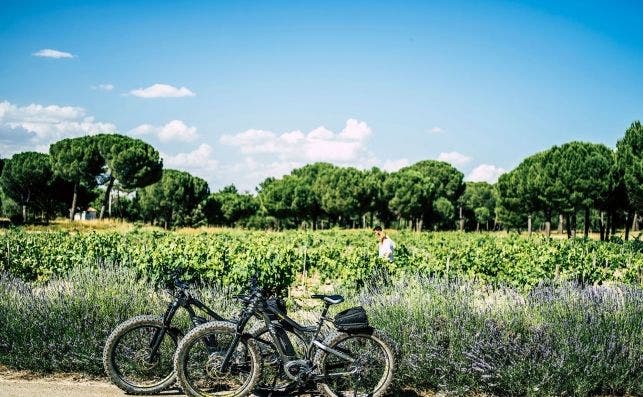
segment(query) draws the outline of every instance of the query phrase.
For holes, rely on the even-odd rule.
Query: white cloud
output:
[[[158,131],[158,127],[155,127],[149,124],[143,124],[134,128],[129,131],[130,134],[139,136],[154,133]]]
[[[269,131],[254,129],[250,129],[234,135],[224,135],[219,139],[221,144],[233,146],[239,146],[242,151],[246,150],[250,153],[254,152],[258,146],[265,142],[274,140],[276,136],[275,134]]]
[[[53,49],[42,49],[32,54],[33,56],[40,57],[52,58],[56,59],[65,58],[72,58],[76,57],[73,54]]]
[[[366,149],[366,140],[371,134],[371,128],[364,122],[353,119],[349,119],[341,132],[337,134],[323,126],[317,127],[306,134],[298,130],[279,134],[269,131],[257,129],[252,129],[233,135],[223,135],[219,140],[221,144],[238,147],[242,154],[255,155],[276,156],[280,161],[303,163],[318,161],[324,161],[346,163],[356,163],[364,160],[372,156]]]
[[[143,98],[157,98],[178,97],[182,97],[195,96],[196,94],[189,89],[185,87],[176,88],[176,87],[170,85],[157,83],[153,85],[146,88],[142,88],[131,90],[130,93],[132,95]]]
[[[348,119],[340,133],[336,133],[323,126],[318,127],[306,133],[299,130],[290,131],[278,134],[271,131],[256,129],[251,129],[235,134],[227,134],[220,137],[219,142],[223,145],[237,147],[241,154],[245,155],[244,159],[233,166],[227,168],[222,177],[232,179],[240,187],[247,189],[253,189],[256,185],[267,177],[280,177],[288,173],[293,169],[312,162],[320,161],[329,162],[343,166],[354,166],[360,168],[368,168],[380,163],[367,148],[367,141],[373,132],[366,122],[353,119]]]
[[[161,141],[165,142],[173,140],[184,141],[192,141],[197,138],[196,127],[190,127],[186,125],[183,121],[179,120],[172,120],[160,129],[158,136]]]
[[[486,181],[484,182],[495,183],[499,176],[506,172],[506,170],[500,167],[496,167],[495,165],[482,164],[477,167],[473,169],[469,175],[465,179],[468,181],[477,182]]]
[[[466,164],[471,161],[471,157],[465,155],[455,151],[453,152],[443,152],[438,155],[437,160],[447,162],[455,166],[462,166]]]
[[[397,171],[402,168],[410,165],[410,161],[405,158],[401,158],[403,159],[391,160],[387,160],[382,164],[381,168],[386,171],[391,172]]]
[[[20,107],[4,100],[0,105],[0,129],[2,133],[0,137],[3,141],[3,155],[7,155],[7,151],[13,153],[24,150],[33,150],[38,147],[43,148],[54,142],[65,138],[104,132],[113,132],[117,129],[112,123],[97,122],[93,116],[88,116],[82,107],[52,105],[46,106],[35,104]]]
[[[190,142],[195,140],[198,136],[196,127],[187,126],[182,120],[172,120],[166,124],[158,127],[148,124],[143,124],[129,131],[132,135],[139,135],[156,134],[161,142],[175,141]]]
[[[370,136],[372,132],[369,126],[365,122],[361,122],[357,120],[353,119],[348,119],[345,127],[339,135],[340,138],[350,140],[360,141],[364,140]]]
[[[89,87],[93,90],[107,91],[111,91],[114,89],[114,85],[110,84],[100,84],[96,86],[93,86]]]
[[[442,128],[438,126],[434,126],[428,131],[432,134],[439,134],[444,132],[446,131]]]
[[[268,177],[273,177],[280,178],[289,173],[296,168],[302,167],[304,163],[293,161],[279,161],[267,162],[259,161],[252,157],[247,157],[241,162],[230,165],[222,166],[219,173],[219,181],[221,186],[232,183],[241,191],[245,191],[254,192],[257,186]]]
[[[313,130],[308,133],[308,139],[316,141],[317,140],[331,140],[335,138],[335,133],[322,126],[319,127]]]
[[[219,162],[214,159],[214,149],[209,145],[204,143],[200,145],[193,151],[185,153],[179,153],[175,155],[171,155],[164,153],[160,153],[165,168],[177,169],[187,171],[194,175],[201,177],[210,183],[213,175],[219,171]]]

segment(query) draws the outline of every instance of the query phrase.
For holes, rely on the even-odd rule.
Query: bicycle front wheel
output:
[[[262,324],[251,331],[261,355],[262,363],[260,378],[255,389],[262,391],[286,392],[292,386],[297,383],[285,375],[282,361],[277,348],[274,343],[266,325]],[[307,348],[306,341],[294,333],[284,330],[293,347],[294,357],[305,357]]]
[[[323,343],[329,347],[341,353],[340,356],[320,349],[315,358],[315,362],[320,372],[321,380],[318,384],[319,391],[326,396],[331,397],[380,397],[386,393],[391,384],[396,363],[395,356],[394,343],[383,333],[377,330],[371,332],[355,333],[339,333],[331,334]]]
[[[248,338],[242,338],[234,347],[227,370],[220,369],[226,355],[232,345],[236,334],[236,326],[226,322],[213,321],[200,325],[188,333],[181,341],[174,357],[174,364],[179,382],[186,394],[193,397],[217,396],[240,397],[250,394],[260,377],[261,362],[260,355],[254,341]]]
[[[106,373],[117,386],[126,392],[132,394],[156,394],[170,386],[174,383],[175,379],[172,359],[180,337],[178,330],[166,330],[160,343],[154,340],[159,337],[164,326],[162,318],[150,315],[142,315],[130,319],[117,326],[107,339],[103,352],[103,363]],[[155,352],[151,352],[154,345],[158,343],[158,347]]]

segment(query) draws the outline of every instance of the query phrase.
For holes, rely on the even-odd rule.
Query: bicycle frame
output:
[[[207,321],[205,318],[198,316],[192,306],[195,306],[217,321],[231,321],[225,319],[212,310],[196,298],[192,297],[190,293],[181,288],[179,293],[175,297],[173,301],[169,303],[167,308],[163,316],[163,328],[157,329],[151,340],[149,345],[150,351],[148,358],[150,362],[154,360],[156,354],[166,332],[169,332],[172,336],[177,337],[180,332],[178,329],[172,327],[171,323],[179,308],[184,308],[187,312],[193,325],[196,326]]]
[[[326,317],[330,304],[326,303],[322,312],[316,325],[312,326],[303,326],[298,323],[277,309],[268,305],[263,300],[263,304],[251,310],[244,310],[240,320],[237,326],[237,332],[233,341],[224,358],[221,368],[222,372],[227,370],[232,353],[234,352],[239,341],[243,338],[251,338],[265,343],[268,342],[255,336],[244,334],[244,329],[249,319],[252,315],[256,315],[262,319],[265,323],[274,345],[277,349],[281,363],[284,365],[290,361],[299,360],[313,361],[312,360],[318,348],[352,363],[356,360],[344,353],[328,346],[318,339],[322,326],[325,321],[332,321],[332,319]],[[278,335],[278,327],[283,327],[284,325],[299,338],[307,343],[305,357],[294,357],[287,355],[282,341]],[[331,374],[333,376],[342,376],[348,374],[352,374],[352,372]],[[274,321],[270,319],[270,313],[280,319]],[[311,378],[314,380],[321,380],[322,375]],[[314,334],[308,343],[307,334]],[[290,338],[284,333],[284,337],[291,343]]]

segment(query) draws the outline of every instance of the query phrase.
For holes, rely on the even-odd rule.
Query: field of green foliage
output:
[[[302,274],[353,288],[362,285],[376,267],[385,266],[392,274],[405,273],[457,276],[493,284],[505,284],[524,289],[545,280],[573,280],[582,283],[595,283],[607,281],[639,283],[643,280],[643,244],[640,240],[603,242],[582,239],[558,240],[535,236],[528,238],[516,235],[500,236],[488,234],[446,232],[428,233],[394,232],[390,235],[396,244],[395,260],[392,264],[379,262],[375,237],[368,231],[335,230],[312,232],[299,231],[269,232],[230,230],[189,234],[157,231],[132,231],[123,233],[112,231],[92,231],[86,232],[52,231],[25,232],[19,228],[0,234],[0,269],[28,280],[44,280],[73,268],[107,261],[129,267],[154,280],[162,279],[172,268],[181,268],[192,278],[221,285],[244,284],[250,274],[258,270],[264,283],[280,289],[292,285]]]
[[[378,261],[375,237],[367,231],[267,232],[235,230],[189,233],[137,230],[122,232],[12,229],[0,234],[0,365],[40,372],[75,371],[101,376],[100,352],[107,336],[118,323],[136,314],[162,314],[168,299],[158,290],[173,269],[181,268],[184,275],[199,283],[194,291],[223,316],[236,317],[240,308],[229,295],[245,285],[250,275],[257,270],[264,285],[280,290],[308,281],[309,287],[289,296],[288,309],[296,317],[311,322],[306,295],[328,283],[348,300],[334,311],[359,303],[367,309],[373,324],[388,333],[397,343],[401,353],[394,391],[431,389],[458,395],[483,393],[524,396],[618,394],[643,395],[643,244],[640,240],[603,242],[581,239],[561,240],[521,236],[447,232],[429,233],[391,232],[397,246],[393,264]],[[384,268],[392,275],[392,285],[382,286],[371,278],[375,270]],[[187,327],[187,319],[179,317],[177,321]]]

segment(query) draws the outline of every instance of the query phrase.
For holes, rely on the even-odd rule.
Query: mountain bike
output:
[[[280,371],[295,385],[316,384],[319,391],[327,396],[369,396],[378,397],[384,395],[392,382],[396,360],[396,345],[382,332],[369,326],[367,315],[362,307],[352,308],[339,313],[333,318],[326,317],[330,306],[345,301],[341,295],[313,295],[312,298],[323,300],[324,306],[316,325],[308,326],[300,325],[267,299],[254,281],[249,295],[236,296],[245,305],[236,323],[215,321],[200,325],[191,330],[180,342],[174,357],[174,365],[178,380],[184,392],[190,396],[210,396],[214,395],[242,397],[250,394],[261,379],[262,361],[269,356],[258,346],[262,344],[272,346],[276,349],[275,359]],[[253,316],[258,317],[266,328],[269,339],[264,339],[259,331],[246,332],[245,328]],[[303,354],[297,354],[288,333],[309,341]],[[331,322],[336,330],[321,341],[319,335],[324,322]],[[208,341],[214,337],[218,345],[213,347]]]
[[[180,280],[177,272],[172,275],[174,288],[168,291],[173,298],[162,317],[151,315],[140,315],[127,320],[116,327],[108,337],[103,352],[103,365],[106,373],[116,385],[127,393],[134,394],[155,394],[171,386],[176,380],[172,359],[179,341],[183,336],[183,332],[171,323],[179,308],[186,310],[193,326],[199,325],[211,320],[227,323],[231,323],[212,310],[190,293],[188,284]],[[195,307],[204,313],[209,319],[196,314]],[[215,345],[214,340],[209,341]]]

